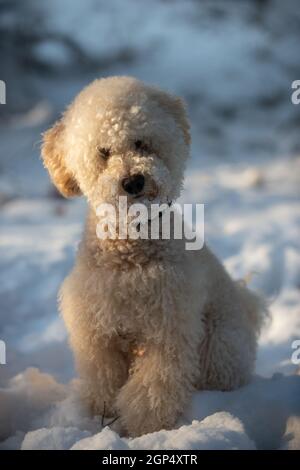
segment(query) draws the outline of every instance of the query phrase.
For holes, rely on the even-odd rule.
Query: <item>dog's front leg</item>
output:
[[[60,292],[60,309],[64,319],[66,327],[69,333],[69,339],[75,358],[76,365],[80,378],[80,390],[83,400],[93,414],[102,415],[104,411],[106,417],[115,416],[115,399],[120,389],[126,381],[128,376],[128,362],[124,355],[119,349],[118,338],[115,334],[107,334],[98,326],[96,312],[101,309],[97,305],[101,300],[93,287],[93,283],[89,284],[85,279],[93,279],[95,275],[88,278],[84,268],[73,270],[64,282]]]
[[[197,345],[192,340],[188,342],[183,338],[179,339],[173,337],[172,343],[146,345],[144,353],[142,357],[137,358],[128,382],[123,386],[117,398],[117,406],[119,410],[121,423],[131,437],[157,431],[163,428],[169,429],[175,424],[178,417],[182,412],[194,387],[195,379],[197,372]]]
[[[128,369],[128,365],[123,356],[115,344],[113,339],[109,342],[103,341],[98,344],[85,344],[84,351],[82,347],[79,353],[75,346],[74,349],[77,368],[81,379],[81,395],[90,408],[92,413],[106,417],[112,417],[116,415],[115,403],[116,397],[120,389],[127,379]]]

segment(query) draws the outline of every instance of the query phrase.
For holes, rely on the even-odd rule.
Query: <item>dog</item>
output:
[[[65,197],[83,195],[88,199],[89,207],[83,238],[79,246],[75,266],[63,283],[59,296],[60,309],[69,334],[70,343],[82,385],[82,397],[94,415],[101,415],[105,406],[106,416],[117,417],[125,435],[136,436],[174,427],[194,390],[233,390],[249,382],[255,363],[257,340],[266,311],[264,301],[240,282],[233,281],[207,246],[197,251],[186,250],[184,240],[172,239],[99,239],[96,233],[98,206],[106,202],[116,207],[120,196],[127,196],[130,203],[156,201],[164,203],[176,200],[180,194],[190,146],[190,129],[184,103],[181,99],[131,77],[110,77],[94,81],[79,94],[60,119],[43,137],[42,158],[54,184]]]

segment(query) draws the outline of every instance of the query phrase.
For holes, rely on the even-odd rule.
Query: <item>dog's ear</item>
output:
[[[156,91],[158,94],[158,98],[160,103],[174,118],[177,123],[181,129],[183,133],[184,140],[187,145],[190,145],[191,140],[190,131],[190,126],[186,111],[186,105],[184,101],[180,98],[176,96],[172,95],[156,89]]]
[[[48,171],[53,182],[62,195],[66,197],[70,197],[82,194],[81,193],[80,189],[73,175],[68,171],[65,162],[63,147],[63,141],[64,125],[63,121],[57,121],[52,128],[51,128],[43,134],[43,142],[41,152],[44,164]]]
[[[179,125],[182,130],[185,142],[189,146],[191,142],[190,127],[189,121],[187,115],[185,102],[180,98],[178,97],[171,96],[169,102],[169,106],[172,113],[176,121]]]

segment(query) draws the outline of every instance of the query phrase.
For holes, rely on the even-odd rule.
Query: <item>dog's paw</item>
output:
[[[121,390],[117,398],[116,407],[120,416],[120,422],[130,437],[136,437],[141,435],[158,431],[162,429],[167,429],[172,427],[176,420],[172,410],[171,413],[165,399],[163,400],[161,395],[154,397],[150,390],[137,380],[131,379]]]

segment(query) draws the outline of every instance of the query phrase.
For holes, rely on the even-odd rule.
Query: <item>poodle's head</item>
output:
[[[60,120],[49,130],[44,135],[42,150],[43,159],[54,183],[62,194],[67,197],[84,194],[95,210],[102,203],[118,204],[118,196],[128,196],[128,203],[139,202],[146,204],[150,202],[163,203],[172,201],[179,196],[182,185],[185,162],[189,153],[189,126],[182,101],[177,98],[130,77],[113,77],[94,81],[79,94]]]

